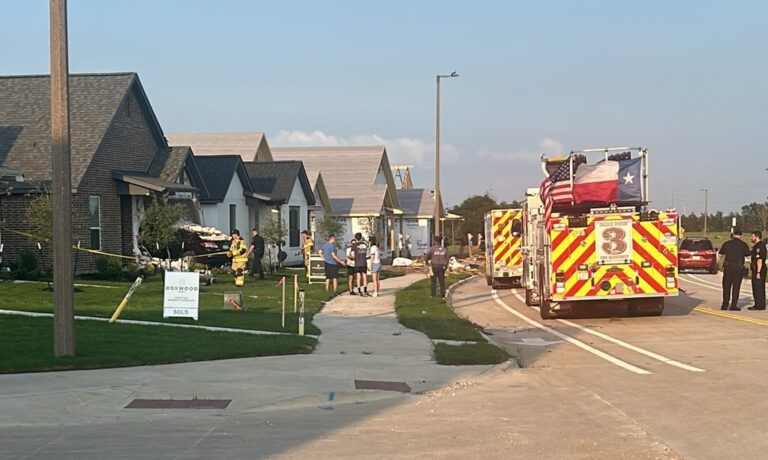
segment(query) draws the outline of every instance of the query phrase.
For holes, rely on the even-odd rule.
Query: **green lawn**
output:
[[[433,339],[464,341],[477,343],[456,345],[442,343],[435,346],[434,356],[437,363],[446,365],[469,364],[495,364],[508,360],[509,356],[506,352],[487,342],[481,335],[475,325],[457,316],[451,308],[441,299],[431,297],[429,288],[430,280],[426,279],[415,283],[397,293],[395,305],[397,316],[400,323],[409,328],[420,331]],[[464,274],[449,275],[446,279],[446,284],[451,285],[470,275]]]
[[[201,286],[199,302],[200,306],[199,321],[186,318],[163,318],[163,285],[159,276],[150,277],[136,290],[120,318],[126,319],[190,324],[296,333],[298,318],[293,312],[293,274],[299,271],[287,270],[280,274],[285,274],[288,285],[286,291],[286,328],[281,327],[281,288],[275,286],[281,277],[277,275],[267,276],[266,280],[258,281],[247,279],[244,287],[238,288],[234,286],[232,276],[220,275],[212,286]],[[110,318],[132,283],[83,280],[77,280],[76,284],[91,285],[75,288],[75,314]],[[52,293],[48,291],[45,283],[0,283],[0,309],[52,313]],[[306,334],[317,335],[321,331],[311,321],[314,314],[318,312],[327,298],[323,285],[319,283],[308,284],[304,281],[299,281],[305,292],[305,316]],[[223,292],[242,291],[246,310],[239,312],[223,305]],[[113,287],[92,287],[96,285]]]
[[[116,367],[274,355],[311,353],[316,343],[314,338],[293,336],[259,336],[248,334],[225,333],[157,326],[143,326],[92,321],[76,321],[76,357],[55,358],[53,354],[53,319],[0,315],[0,373],[33,372],[42,371]]]

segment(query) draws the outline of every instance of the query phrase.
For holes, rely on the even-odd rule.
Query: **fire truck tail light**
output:
[[[650,268],[652,266],[651,262],[647,261],[643,261],[641,264],[641,267],[644,268]]]

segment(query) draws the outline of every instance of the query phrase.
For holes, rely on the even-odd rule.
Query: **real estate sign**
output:
[[[163,317],[190,317],[198,321],[199,301],[199,274],[196,272],[166,272],[164,290]]]

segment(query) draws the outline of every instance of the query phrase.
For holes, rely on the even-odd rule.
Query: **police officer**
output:
[[[766,287],[766,275],[768,271],[768,267],[766,267],[766,244],[762,240],[762,231],[752,231],[751,238],[753,245],[751,253],[751,273],[752,291],[755,304],[747,309],[752,310],[766,310],[766,305],[765,289]]]
[[[433,245],[427,250],[425,259],[431,270],[431,296],[435,298],[436,292],[436,282],[439,282],[441,297],[445,299],[445,274],[447,263],[447,250],[441,243],[442,240],[440,236],[435,236]]]
[[[236,286],[244,286],[244,272],[248,258],[248,249],[245,241],[241,238],[239,230],[234,229],[231,233],[231,241],[227,256],[232,259],[231,266],[233,273]]]
[[[725,256],[723,268],[723,277],[722,281],[723,293],[723,298],[721,310],[739,310],[738,303],[740,288],[743,277],[744,263],[745,258],[750,255],[750,250],[748,246],[742,239],[742,230],[734,227],[732,239],[724,243],[718,253]]]

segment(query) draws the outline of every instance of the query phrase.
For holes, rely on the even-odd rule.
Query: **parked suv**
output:
[[[230,237],[224,233],[212,227],[204,227],[196,224],[184,223],[177,226],[179,241],[171,246],[169,250],[171,259],[177,259],[188,256],[194,257],[193,261],[212,267],[220,267],[230,263],[229,259],[224,253],[230,248]],[[155,248],[148,248],[151,255],[155,257],[165,258],[169,256],[162,250]]]
[[[685,238],[681,241],[678,255],[679,257],[679,270],[693,269],[706,270],[713,274],[718,272],[717,263],[717,254],[712,243],[708,238],[698,237]]]

